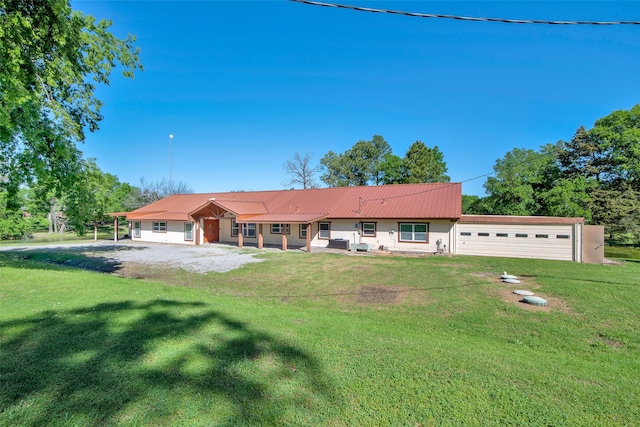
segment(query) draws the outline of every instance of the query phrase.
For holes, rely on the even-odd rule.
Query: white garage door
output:
[[[548,259],[574,261],[574,225],[528,225],[506,224],[465,224],[458,223],[456,227],[456,254],[466,255]]]

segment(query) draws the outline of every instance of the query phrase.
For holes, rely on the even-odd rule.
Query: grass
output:
[[[86,241],[93,241],[94,239],[93,229],[89,228],[84,236],[79,236],[74,232],[66,232],[62,234],[54,233],[50,234],[46,231],[42,231],[34,232],[30,238],[19,240],[0,240],[0,247],[4,246],[25,245],[33,245],[51,243],[74,243]],[[98,229],[97,238],[100,240],[106,240],[113,239],[114,226],[100,226]],[[119,236],[121,237],[128,233],[129,231],[127,226],[119,226]]]
[[[639,264],[593,265],[549,261],[462,257],[378,257],[288,252],[263,254],[267,262],[251,264],[233,272],[202,275],[135,265],[113,266],[112,271],[135,279],[65,267],[91,262],[79,256],[70,263],[51,262],[52,253],[34,251],[0,254],[0,425],[359,425],[635,425],[640,417],[638,398],[640,391],[640,326],[637,314]],[[504,270],[522,277],[521,288],[533,290],[549,300],[549,308],[528,307],[510,298],[513,289],[495,279]]]
[[[605,246],[605,255],[607,258],[611,258],[631,260],[635,260],[640,261],[640,248],[636,247],[624,246]]]

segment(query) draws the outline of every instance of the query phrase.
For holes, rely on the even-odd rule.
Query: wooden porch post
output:
[[[311,242],[312,228],[312,224],[308,223],[310,224],[307,224],[306,233],[306,248],[308,253],[311,253]]]
[[[243,248],[243,229],[242,224],[238,224],[238,246],[239,248]]]
[[[114,218],[114,242],[117,242],[118,240],[118,218],[116,215]]]
[[[282,224],[282,249],[283,251],[287,251],[288,248],[286,230],[286,224]]]
[[[258,224],[258,249],[262,249],[263,247],[263,224]]]

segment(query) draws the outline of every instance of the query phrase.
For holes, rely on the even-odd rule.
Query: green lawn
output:
[[[46,231],[39,231],[35,232],[28,238],[20,240],[0,240],[0,248],[3,246],[28,245],[34,245],[52,243],[74,243],[94,240],[94,236],[93,227],[88,227],[85,236],[79,236],[74,232],[66,232],[62,234],[52,233],[50,234]],[[114,227],[111,225],[99,226],[97,236],[98,240],[112,240],[114,235]],[[128,224],[121,224],[118,228],[119,232],[119,239],[129,233]]]
[[[638,312],[640,264],[586,265],[565,262],[465,257],[378,257],[288,252],[262,255],[268,260],[227,273],[199,274],[140,266],[124,266],[117,272],[137,279],[70,269],[47,261],[35,251],[0,254],[0,425],[42,426],[129,425],[327,425],[331,426],[472,425],[637,425],[640,415],[640,326]],[[515,288],[532,290],[549,300],[549,308],[526,306],[509,297]],[[521,276],[524,284],[509,287],[496,279],[503,270]]]
[[[622,246],[605,246],[605,256],[608,258],[615,258],[620,259],[635,260],[640,261],[640,248],[636,247]]]

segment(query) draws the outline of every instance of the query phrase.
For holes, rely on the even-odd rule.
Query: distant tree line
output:
[[[514,148],[494,164],[494,176],[488,178],[484,186],[487,196],[482,198],[467,195],[463,201],[463,213],[477,214],[574,216],[585,218],[589,224],[603,225],[610,238],[625,241],[640,241],[640,103],[629,110],[619,110],[595,121],[593,128],[579,127],[570,141],[562,141],[542,146],[537,150]]]
[[[320,179],[329,187],[415,183],[438,182],[447,182],[451,179],[446,175],[447,167],[442,153],[437,146],[432,148],[428,147],[420,140],[413,143],[403,158],[393,154],[390,145],[381,135],[374,135],[372,139],[367,141],[363,140],[357,142],[349,149],[342,153],[328,152],[320,161],[324,171]]]
[[[421,141],[414,142],[403,158],[393,154],[390,144],[380,135],[374,135],[370,141],[360,140],[343,153],[337,153],[330,151],[324,155],[320,162],[320,166],[312,166],[311,161],[312,156],[308,153],[301,155],[297,153],[284,166],[285,173],[291,178],[287,185],[298,184],[305,188],[316,188],[315,174],[322,171],[320,180],[329,187],[358,186],[412,183],[443,182],[449,182],[450,178],[447,174],[447,168],[444,156],[437,146],[430,148]]]
[[[170,182],[165,179],[150,181],[141,178],[137,187],[125,182],[120,182],[116,176],[100,170],[93,159],[80,161],[81,166],[75,173],[75,180],[63,188],[58,188],[42,181],[35,182],[29,186],[22,187],[15,197],[9,197],[8,191],[0,191],[0,239],[20,239],[30,236],[33,232],[46,230],[50,233],[74,232],[84,236],[90,228],[112,222],[109,213],[128,212],[173,194],[193,193],[189,186],[181,182]]]
[[[640,103],[629,110],[616,111],[596,121],[591,129],[580,126],[571,140],[541,146],[538,150],[515,148],[495,162],[493,176],[488,177],[484,185],[487,197],[462,195],[462,213],[471,214],[584,217],[589,224],[603,225],[610,238],[628,242],[640,242]],[[285,166],[285,172],[293,178],[288,184],[301,184],[305,188],[315,187],[315,173],[321,173],[320,180],[329,187],[438,182],[450,182],[444,157],[438,146],[429,147],[419,140],[413,143],[402,158],[393,154],[390,146],[381,135],[374,135],[371,140],[357,142],[343,153],[328,152],[320,160],[320,165],[313,166],[310,153],[301,156],[297,153]]]

